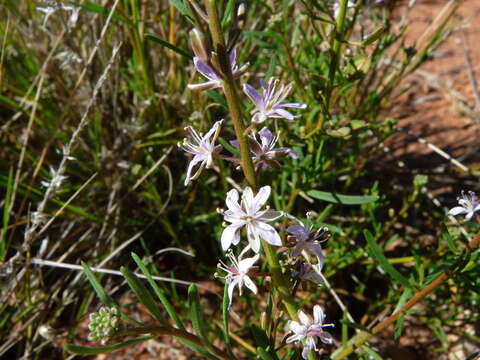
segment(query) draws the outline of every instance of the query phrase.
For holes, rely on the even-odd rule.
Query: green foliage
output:
[[[220,117],[227,123],[219,141],[226,157],[239,157],[239,151],[228,142],[234,138],[226,100],[219,88],[198,94],[185,89],[187,84],[205,80],[193,72],[187,31],[203,22],[190,1],[119,1],[107,27],[106,20],[113,9],[91,0],[70,3],[81,8],[77,25],[68,27],[69,11],[56,10],[44,24],[39,1],[5,1],[0,7],[0,110],[2,114],[0,172],[2,227],[0,234],[0,272],[3,294],[0,316],[0,357],[10,358],[28,352],[34,360],[49,357],[57,345],[45,342],[35,331],[43,324],[59,329],[68,328],[68,342],[75,342],[81,333],[74,328],[86,313],[98,309],[98,299],[107,306],[121,308],[121,319],[136,331],[154,324],[186,332],[190,321],[201,343],[175,336],[194,352],[216,359],[214,344],[231,354],[264,359],[301,359],[296,349],[282,345],[286,316],[280,309],[279,299],[268,296],[269,280],[258,294],[228,308],[227,290],[208,297],[199,286],[158,282],[156,276],[196,283],[211,278],[221,254],[219,243],[222,218],[214,211],[225,206],[225,194],[234,183],[245,185],[235,165],[222,159],[186,189],[183,184],[188,159],[174,145],[185,136],[184,127],[189,124],[204,133]],[[418,319],[437,340],[438,351],[448,351],[450,333],[473,342],[462,329],[478,323],[479,252],[462,256],[465,245],[464,231],[470,238],[480,229],[476,223],[456,225],[444,217],[445,209],[436,207],[425,194],[438,185],[437,174],[421,168],[416,172],[394,167],[385,159],[384,150],[398,120],[389,116],[393,103],[398,102],[404,78],[417,69],[448,34],[450,15],[441,20],[422,44],[407,48],[404,34],[408,24],[397,30],[391,7],[358,5],[340,22],[325,1],[312,0],[271,2],[262,0],[247,2],[244,27],[236,32],[238,1],[219,2],[221,26],[226,40],[236,39],[239,63],[251,63],[242,80],[258,88],[259,76],[275,77],[294,84],[288,101],[309,104],[294,122],[268,120],[269,127],[279,135],[278,147],[292,147],[299,157],[280,159],[281,169],[268,169],[259,175],[260,184],[272,184],[272,207],[302,218],[311,210],[315,227],[326,226],[333,234],[325,245],[324,275],[358,322],[340,318],[343,313],[324,287],[304,282],[294,295],[304,305],[326,304],[329,320],[339,325],[331,332],[345,344],[357,330],[362,331],[380,314],[397,312],[414,294],[452,266],[452,276],[439,288],[436,296],[425,299],[422,307],[403,314],[395,323],[394,339],[399,340]],[[47,192],[43,182],[51,180],[50,168],[57,169],[63,157],[62,151],[85,114],[87,121],[68,160],[64,180],[47,200],[41,214],[34,215]],[[98,347],[67,345],[66,351],[86,355],[110,352],[155,336],[129,333],[133,337]],[[60,263],[82,264],[84,276],[75,276],[72,269],[51,269],[28,262],[35,256]],[[122,43],[89,114],[85,106],[110,60],[112,49]],[[365,347],[354,356],[382,359],[387,344],[380,344],[376,350]],[[123,277],[95,274],[93,267],[122,268]],[[145,307],[149,322],[134,321],[135,303]],[[248,120],[252,105],[240,91],[243,119]],[[462,183],[457,172],[442,173],[443,181]],[[165,248],[183,249],[196,254],[193,259],[173,250],[163,254]],[[33,219],[42,225],[27,239]],[[138,278],[130,269],[136,265],[148,282]],[[441,199],[450,207],[455,195]],[[221,312],[205,314],[207,310],[223,308]],[[94,181],[81,188],[94,173]],[[52,225],[39,232],[49,219]],[[128,286],[120,286],[120,279],[126,279]],[[230,313],[241,314],[242,323]]]

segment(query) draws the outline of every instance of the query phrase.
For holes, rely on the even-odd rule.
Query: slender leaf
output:
[[[116,307],[116,305],[112,298],[107,294],[101,285],[96,278],[94,274],[86,263],[82,262],[81,264],[88,279],[98,296],[103,303],[109,307]]]
[[[208,339],[207,332],[207,328],[204,321],[200,304],[199,293],[198,295],[198,290],[197,285],[193,284],[188,287],[188,301],[192,325],[196,332],[202,339],[207,348],[211,348],[211,345]]]
[[[65,350],[72,353],[82,355],[95,355],[105,353],[109,353],[120,349],[124,347],[148,340],[153,338],[153,335],[146,335],[148,336],[143,336],[131,339],[118,343],[110,345],[95,347],[90,347],[72,344],[66,344],[64,347]]]
[[[384,255],[383,250],[379,247],[371,233],[367,230],[363,232],[368,244],[367,251],[373,259],[378,261],[381,268],[395,280],[403,285],[407,287],[411,287],[411,285],[407,279],[397,271]]]
[[[180,13],[190,21],[191,21],[191,15],[188,9],[185,5],[182,0],[170,0],[170,3],[175,6]]]
[[[232,354],[231,342],[229,332],[229,301],[228,290],[228,286],[224,286],[224,291],[222,307],[223,315],[223,332],[225,343],[227,347],[228,354]]]
[[[155,282],[150,272],[146,266],[143,262],[135,253],[131,253],[132,257],[141,270],[143,274],[147,277],[147,280],[157,296],[162,303],[167,312],[172,319],[181,330],[186,330],[182,322],[176,313],[175,310],[168,300],[164,293],[160,288]]]
[[[128,269],[122,266],[120,270],[126,280],[129,286],[135,294],[140,302],[147,308],[152,316],[163,324],[168,326],[169,324],[165,319],[158,305],[151,294],[146,288],[140,280]]]
[[[317,199],[333,203],[341,204],[346,205],[358,205],[370,203],[374,202],[378,200],[378,196],[374,195],[346,195],[316,190],[311,190],[306,193],[310,196]]]
[[[7,228],[9,223],[10,215],[9,211],[10,205],[11,196],[13,187],[13,167],[10,167],[7,183],[6,189],[5,200],[3,206],[3,227],[0,233],[0,263],[4,260],[6,252],[6,240]]]
[[[155,36],[151,34],[145,34],[144,38],[147,40],[153,41],[176,52],[181,55],[189,59],[189,60],[193,59],[193,56],[187,52],[166,41]]]

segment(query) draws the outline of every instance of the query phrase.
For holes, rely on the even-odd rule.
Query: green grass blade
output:
[[[366,204],[374,202],[378,200],[378,196],[374,195],[346,195],[316,190],[311,190],[306,193],[313,198],[333,203],[345,205],[357,205]]]
[[[6,190],[3,212],[3,227],[0,234],[0,263],[4,260],[6,253],[7,248],[6,241],[7,228],[9,223],[10,216],[9,215],[10,203],[13,186],[13,167],[10,167],[7,183]]]
[[[411,285],[407,279],[397,271],[384,255],[383,251],[377,244],[374,238],[368,230],[364,231],[364,235],[366,239],[368,244],[367,251],[373,259],[378,261],[381,268],[395,280],[406,287],[411,287]]]
[[[131,345],[148,340],[154,337],[153,335],[146,335],[148,336],[143,336],[131,339],[118,343],[110,345],[95,347],[91,347],[83,346],[72,344],[66,344],[64,347],[65,350],[71,353],[82,355],[93,355],[113,352],[127,346]]]
[[[100,299],[103,303],[109,307],[116,307],[116,305],[112,298],[107,294],[101,285],[96,278],[94,274],[86,263],[82,262],[82,266],[87,277],[90,283],[94,289]]]
[[[151,41],[155,42],[167,48],[172,50],[185,57],[192,61],[193,57],[193,56],[187,52],[166,41],[159,38],[151,34],[145,34],[144,38]]]
[[[228,286],[224,286],[224,291],[222,307],[223,315],[223,332],[225,343],[227,347],[227,350],[230,355],[233,354],[231,346],[231,343],[229,333],[229,303],[228,290]]]
[[[193,327],[198,336],[200,336],[207,348],[211,349],[211,345],[208,339],[207,334],[207,328],[204,321],[199,299],[198,289],[196,285],[193,284],[188,287],[188,302],[192,324]]]
[[[139,279],[128,269],[123,266],[120,270],[126,279],[129,286],[135,294],[140,302],[147,308],[152,316],[163,324],[169,326],[160,309],[156,302],[151,294]]]
[[[147,278],[148,282],[163,305],[169,315],[176,324],[179,329],[185,330],[183,323],[177,315],[174,308],[169,301],[165,295],[163,291],[154,281],[150,272],[146,266],[143,262],[135,253],[131,253],[132,257],[142,272]]]

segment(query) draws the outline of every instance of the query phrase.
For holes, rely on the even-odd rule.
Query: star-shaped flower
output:
[[[285,230],[291,235],[288,240],[296,240],[296,243],[293,248],[291,254],[292,257],[298,257],[304,250],[311,253],[317,257],[317,263],[321,271],[324,263],[324,257],[321,245],[321,243],[327,240],[329,236],[328,229],[324,227],[312,232],[313,227],[307,213],[307,225],[292,216],[288,216],[296,221],[299,224],[290,226]]]
[[[193,84],[189,84],[187,85],[190,90],[205,90],[219,88],[223,88],[223,76],[221,73],[220,69],[216,69],[212,66],[211,66],[206,62],[202,60],[197,56],[194,59],[194,65],[196,70],[209,80],[205,83]],[[237,52],[235,46],[231,51],[229,55],[229,59],[231,68],[232,75],[234,79],[240,77],[246,70],[249,64],[247,63],[240,67],[236,64]]]
[[[218,137],[223,120],[221,120],[216,122],[208,132],[203,136],[198,134],[195,129],[189,126],[184,129],[189,132],[192,140],[188,141],[186,137],[183,142],[184,143],[178,146],[188,153],[194,155],[188,166],[187,173],[184,185],[187,186],[190,181],[197,179],[200,175],[204,167],[211,168],[213,164],[213,158],[221,151],[222,147],[221,145],[215,145],[215,142]],[[191,174],[194,168],[200,162],[200,166],[193,176]]]
[[[262,123],[268,118],[284,118],[290,121],[297,117],[292,114],[284,108],[297,108],[302,109],[306,108],[306,104],[296,103],[282,103],[289,94],[292,88],[291,84],[286,86],[272,77],[267,84],[262,81],[261,84],[263,90],[262,94],[250,85],[244,83],[243,90],[256,106],[252,113],[253,113],[252,122],[257,123]]]
[[[239,199],[239,193],[234,188],[227,193],[226,204],[228,208],[223,214],[224,220],[230,223],[223,231],[221,239],[222,249],[227,250],[232,244],[237,245],[240,240],[240,231],[242,227],[246,227],[247,235],[249,243],[253,251],[259,253],[261,244],[260,238],[275,246],[281,246],[282,244],[280,237],[274,227],[266,223],[277,219],[283,215],[282,212],[269,209],[260,210],[268,199],[271,191],[270,186],[263,186],[258,192],[256,196],[253,195],[253,190],[247,186],[243,192],[240,204],[238,203]]]
[[[250,149],[254,156],[252,158],[256,171],[269,167],[278,168],[281,166],[276,159],[287,155],[295,159],[299,156],[292,150],[286,147],[278,148],[274,148],[278,140],[278,136],[276,136],[268,129],[265,127],[257,133],[260,137],[260,141],[257,140],[256,134],[249,138]],[[230,143],[237,148],[239,148],[239,143],[235,139]]]
[[[249,248],[248,246],[236,259],[231,249],[227,254],[233,266],[228,266],[221,262],[218,266],[219,268],[227,273],[225,277],[228,288],[229,304],[229,308],[232,302],[234,289],[238,286],[239,294],[241,297],[243,284],[255,294],[257,294],[257,287],[251,279],[250,277],[256,274],[256,267],[254,265],[259,258],[259,254],[252,257],[243,259],[242,257]]]
[[[451,209],[447,214],[447,216],[454,216],[462,214],[466,214],[464,219],[468,221],[473,217],[474,213],[480,210],[480,202],[475,193],[470,191],[466,194],[462,190],[461,197],[457,198],[458,202],[460,206],[457,206]]]
[[[300,322],[292,321],[287,322],[287,329],[294,333],[286,339],[287,344],[292,342],[306,340],[305,344],[303,346],[302,357],[306,360],[309,353],[313,350],[317,351],[316,342],[316,338],[319,337],[322,342],[326,344],[331,344],[333,340],[332,336],[327,332],[323,330],[323,327],[331,327],[335,325],[331,324],[323,324],[325,317],[325,315],[319,305],[315,305],[313,313],[314,316],[313,323],[310,317],[300,310],[298,315]]]

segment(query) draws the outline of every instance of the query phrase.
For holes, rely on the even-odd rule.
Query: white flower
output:
[[[298,315],[300,322],[292,321],[287,322],[287,329],[294,333],[286,339],[287,344],[292,342],[306,340],[303,346],[302,357],[306,360],[309,353],[313,350],[317,351],[316,344],[316,337],[319,337],[322,342],[326,344],[331,344],[333,340],[332,336],[327,332],[323,330],[323,327],[328,327],[335,326],[332,324],[323,324],[325,317],[325,315],[319,305],[315,305],[313,312],[314,317],[313,322],[310,317],[300,310]]]
[[[194,155],[188,166],[187,173],[184,185],[187,186],[190,181],[197,179],[200,175],[204,167],[211,168],[213,164],[213,157],[220,152],[223,146],[219,145],[215,146],[215,142],[218,137],[220,131],[220,127],[224,120],[221,120],[216,122],[208,132],[203,136],[199,135],[193,128],[189,126],[185,128],[191,135],[192,140],[190,143],[185,137],[183,144],[178,146],[188,153]],[[191,175],[193,168],[200,162],[200,166],[193,176]]]
[[[233,292],[236,286],[238,286],[239,294],[241,297],[243,284],[255,294],[257,294],[257,288],[256,286],[249,276],[249,272],[251,274],[255,272],[255,268],[253,265],[259,258],[258,254],[250,258],[241,259],[250,246],[246,246],[248,247],[242,251],[237,260],[230,250],[227,254],[234,266],[227,266],[222,262],[217,266],[228,274],[224,277],[228,286],[229,306],[231,305],[233,297]]]
[[[260,189],[255,197],[250,187],[246,187],[242,195],[241,204],[238,203],[239,197],[237,190],[233,189],[227,193],[226,204],[228,208],[224,213],[224,220],[231,223],[224,229],[221,239],[222,248],[225,252],[232,244],[237,245],[240,240],[240,229],[245,226],[246,228],[248,240],[253,251],[257,253],[260,251],[260,238],[275,246],[281,246],[282,244],[280,237],[275,229],[266,223],[277,219],[282,216],[282,212],[268,209],[262,210],[261,209],[269,197],[271,190],[270,186],[265,186]]]
[[[286,86],[274,78],[270,78],[268,84],[261,80],[262,94],[249,84],[244,84],[243,89],[245,93],[256,106],[252,113],[253,113],[252,122],[257,123],[262,123],[268,118],[284,118],[290,121],[299,116],[295,116],[284,108],[293,108],[302,109],[306,108],[306,104],[296,103],[282,103],[292,90],[292,84]]]
[[[470,191],[466,194],[462,190],[461,197],[457,198],[458,202],[460,205],[453,208],[448,211],[447,216],[454,216],[462,214],[466,214],[464,219],[468,221],[473,217],[474,213],[480,210],[480,202],[475,193]]]
[[[321,243],[327,240],[329,236],[328,229],[324,227],[312,232],[313,227],[307,213],[307,223],[305,224],[299,220],[289,215],[288,217],[296,221],[299,224],[290,226],[285,230],[292,236],[289,236],[289,240],[296,239],[296,243],[293,247],[291,254],[292,257],[298,257],[304,250],[312,254],[317,257],[319,268],[321,270],[324,263],[324,258]]]

